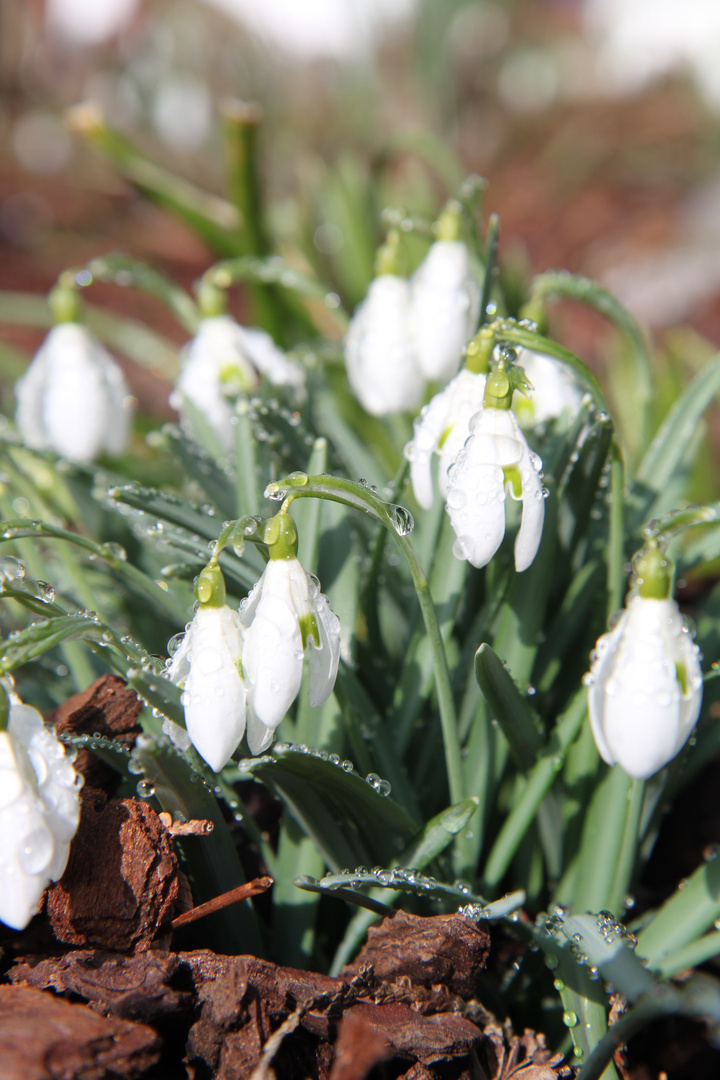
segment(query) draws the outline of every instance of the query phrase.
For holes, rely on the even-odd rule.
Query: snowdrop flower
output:
[[[486,376],[463,368],[454,379],[425,406],[414,423],[413,439],[405,446],[404,453],[410,464],[410,475],[414,493],[419,505],[424,509],[430,509],[433,503],[432,458],[434,453],[440,455],[438,470],[438,484],[441,496],[446,498],[448,482],[448,471],[456,460],[470,434],[470,419],[482,410]]]
[[[417,409],[424,392],[424,378],[418,364],[412,331],[411,282],[397,274],[399,234],[391,229],[387,242],[378,253],[377,275],[371,284],[364,300],[357,308],[350,322],[345,342],[345,357],[348,379],[354,394],[368,413],[378,416]]]
[[[426,379],[446,383],[457,373],[464,347],[475,332],[480,307],[480,288],[471,276],[469,252],[466,244],[459,239],[462,208],[455,200],[451,200],[437,223],[436,232],[438,236],[411,280],[411,327],[414,338],[418,366]]]
[[[16,384],[16,423],[27,445],[36,449],[50,449],[72,461],[90,463],[103,453],[115,456],[123,452],[127,443],[131,421],[133,401],[121,370],[110,355],[85,326],[75,321],[63,321],[52,327],[25,373]]]
[[[82,779],[75,771],[62,744],[35,709],[22,703],[14,694],[9,702],[4,690],[0,689],[7,727],[0,731],[0,920],[13,929],[23,929],[37,911],[38,903],[49,882],[60,878],[67,863],[70,843],[77,829],[80,811],[79,796]]]
[[[502,359],[486,380],[483,409],[474,415],[469,423],[470,435],[448,474],[446,506],[457,540],[453,550],[457,558],[467,559],[476,567],[485,567],[499,547],[505,534],[505,508],[506,490],[514,500],[522,501],[522,519],[515,543],[515,563],[518,573],[528,568],[536,555],[541,540],[544,517],[544,496],[540,458],[530,450],[511,406],[513,389],[527,386],[521,370],[510,365],[507,369]]]
[[[182,699],[187,733],[200,755],[216,773],[223,768],[239,744],[245,731],[247,694],[242,676],[241,663],[243,631],[237,612],[225,604],[225,583],[219,567],[211,563],[199,574],[196,591],[199,603],[196,612],[172,658],[167,670],[168,677],[183,689]]]
[[[517,408],[517,414],[521,424],[538,424],[557,418],[566,410],[572,418],[576,416],[582,404],[585,392],[580,383],[566,366],[552,357],[522,348],[518,353],[518,363],[524,370],[527,377],[533,388],[533,393],[528,399],[522,400]]]
[[[196,335],[183,350],[181,357],[181,370],[170,398],[170,405],[179,411],[183,428],[193,435],[193,412],[197,410],[214,431],[224,449],[229,452],[233,445],[233,420],[235,413],[234,399],[240,394],[249,394],[257,385],[262,375],[275,385],[291,387],[297,394],[304,394],[305,375],[301,367],[287,358],[265,331],[241,326],[228,314],[218,314],[202,318]]]
[[[610,765],[618,764],[632,777],[645,780],[655,774],[677,755],[694,729],[701,708],[703,683],[698,650],[674,600],[669,596],[672,571],[669,562],[656,547],[649,546],[635,565],[637,592],[630,593],[624,610],[611,630],[599,638],[592,657],[591,669],[585,680],[588,690],[588,709],[592,731],[600,756]]]
[[[300,690],[304,654],[309,653],[309,700],[312,707],[322,705],[328,698],[334,687],[339,661],[339,621],[330,608],[315,579],[305,571],[297,558],[297,533],[291,516],[283,511],[265,524],[265,538],[269,548],[270,559],[262,576],[240,608],[240,620],[245,628],[242,661],[248,692],[248,745],[253,754],[259,753],[271,743],[275,731]]]

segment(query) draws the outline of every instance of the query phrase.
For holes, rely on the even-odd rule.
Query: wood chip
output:
[[[100,1016],[84,1005],[70,1003],[34,989],[22,987],[0,986],[0,1074],[3,1080],[103,1080],[111,1076],[117,1079],[139,1077],[159,1060],[161,1043],[156,1033],[147,1026],[116,1018],[110,1019]]]
[[[47,911],[54,933],[59,941],[76,946],[95,945],[120,951],[148,947],[172,918],[174,903],[178,896],[178,860],[167,832],[150,806],[134,799],[108,800],[104,792],[86,787],[83,791],[80,825],[71,846],[69,862],[61,880],[50,886],[47,895]]]

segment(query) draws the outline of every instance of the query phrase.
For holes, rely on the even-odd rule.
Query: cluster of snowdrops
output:
[[[481,311],[481,293],[461,231],[462,209],[451,201],[439,219],[428,255],[410,279],[398,273],[399,235],[392,229],[378,255],[376,276],[351,321],[344,345],[348,384],[368,414],[416,413],[413,437],[405,448],[414,495],[421,510],[430,510],[439,491],[456,536],[453,554],[479,568],[487,565],[499,549],[508,525],[508,498],[520,504],[521,513],[514,544],[515,569],[519,574],[531,567],[541,541],[546,500],[541,461],[525,437],[537,423],[580,410],[585,392],[580,380],[555,358],[506,346]],[[181,748],[191,744],[216,773],[224,768],[246,735],[250,754],[265,752],[300,690],[304,663],[308,659],[310,705],[321,706],[334,690],[343,631],[317,581],[300,563],[290,491],[275,515],[251,526],[267,549],[268,563],[261,577],[237,610],[227,604],[218,546],[195,582],[196,611],[167,662],[167,676],[181,688],[186,729],[167,719],[163,728]],[[698,651],[671,595],[673,567],[661,544],[650,538],[634,561],[625,608],[608,633],[599,638],[586,679],[591,728],[601,758],[641,780],[654,775],[678,754],[694,729],[701,707],[702,679]],[[78,820],[80,780],[65,749],[35,709],[21,703],[8,681],[0,721],[0,920],[17,929],[28,924],[49,881],[61,877]],[[50,296],[55,324],[16,389],[16,424],[27,446],[83,463],[123,452],[132,422],[132,399],[119,366],[84,324],[77,282],[64,277]],[[222,289],[207,283],[199,292],[201,326],[182,354],[180,371],[170,400],[190,438],[198,423],[209,425],[221,446],[231,449],[236,402],[265,379],[301,399],[306,392],[304,368],[262,331],[240,325],[228,314]]]

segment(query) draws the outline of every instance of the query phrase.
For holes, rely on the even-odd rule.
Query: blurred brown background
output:
[[[448,195],[453,168],[436,143],[418,152],[420,130],[446,142],[466,172],[479,172],[490,181],[485,207],[500,214],[503,261],[510,276],[560,266],[601,279],[656,333],[681,323],[720,345],[720,78],[714,73],[720,49],[720,6],[713,0],[385,0],[262,0],[0,0],[0,288],[46,293],[61,270],[117,247],[159,266],[188,287],[212,258],[196,235],[136,194],[112,165],[65,127],[65,109],[89,99],[148,156],[211,192],[222,193],[225,172],[216,109],[225,96],[258,101],[263,108],[262,161],[274,228],[291,250],[303,230],[320,253],[357,259],[338,193],[352,188],[362,196],[381,172],[384,193],[431,212]],[[553,330],[590,362],[598,362],[606,329],[593,315],[560,307]],[[179,344],[186,336],[154,300],[101,286],[93,299],[145,319]],[[40,340],[41,331],[2,327],[3,340],[29,350]],[[348,285],[346,302],[359,298]]]

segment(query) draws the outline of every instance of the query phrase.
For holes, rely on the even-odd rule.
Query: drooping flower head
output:
[[[108,352],[80,321],[79,301],[74,290],[59,284],[51,295],[50,301],[56,320],[25,373],[16,384],[16,423],[27,445],[36,449],[50,449],[72,461],[90,463],[103,453],[114,456],[123,453],[127,443],[132,416],[133,401],[121,370]]]
[[[49,882],[60,879],[67,863],[70,843],[77,829],[79,818],[79,793],[83,779],[75,771],[63,745],[35,709],[24,704],[13,694],[9,700],[4,688],[0,687],[0,920],[14,929],[23,929],[37,911],[38,903]]]
[[[226,604],[224,579],[218,565],[211,564],[200,573],[196,587],[198,608],[171,660],[167,673],[169,678],[183,689],[182,698],[187,732],[198,753],[217,772],[223,768],[238,746],[245,732],[247,692],[243,681],[241,663],[243,631],[237,612]]]
[[[488,360],[494,344],[494,335],[482,329],[466,349],[467,367],[460,371],[451,382],[424,407],[414,423],[413,439],[404,447],[404,455],[410,463],[410,477],[416,499],[423,509],[430,509],[433,503],[433,480],[432,473],[433,455],[439,455],[438,472],[438,487],[443,498],[447,496],[448,474],[470,434],[470,421],[483,407]]]
[[[522,502],[522,519],[515,543],[515,565],[519,573],[528,568],[534,559],[541,540],[544,517],[544,494],[540,458],[531,451],[511,406],[514,389],[531,389],[521,369],[514,366],[514,353],[497,361],[486,381],[482,410],[473,416],[469,423],[470,435],[448,473],[447,508],[457,539],[454,551],[458,558],[467,559],[476,567],[485,567],[499,547],[505,534],[505,501],[508,491],[512,499]]]
[[[205,282],[199,294],[203,314],[196,335],[184,348],[181,355],[181,369],[170,398],[170,405],[179,411],[182,428],[197,437],[197,413],[211,427],[225,451],[232,450],[235,400],[241,394],[251,394],[263,376],[274,385],[291,387],[297,394],[304,394],[305,376],[303,369],[284,354],[265,331],[239,325],[226,311],[226,301],[223,291]]]
[[[480,289],[472,275],[468,247],[461,238],[463,206],[454,199],[449,201],[434,228],[437,238],[411,279],[411,325],[418,365],[425,379],[445,384],[457,373],[465,346],[476,331],[480,302]]]
[[[678,754],[694,729],[701,709],[703,682],[697,646],[671,595],[672,563],[651,541],[634,564],[634,582],[626,600],[625,608],[610,631],[599,638],[591,659],[591,669],[585,679],[588,690],[588,709],[592,731],[600,756],[610,765],[618,764],[633,778],[646,779],[658,772]]]
[[[422,399],[426,382],[418,364],[412,331],[411,282],[400,274],[400,234],[394,229],[389,232],[387,242],[379,250],[376,265],[376,276],[371,283],[365,298],[352,315],[345,341],[345,357],[348,380],[355,395],[367,412],[376,416],[415,410]]]
[[[284,510],[265,523],[264,537],[271,557],[262,576],[240,608],[240,620],[244,628],[242,662],[248,693],[248,744],[252,753],[259,753],[271,743],[275,730],[286,714],[300,689],[304,655],[309,656],[309,676],[308,693],[311,706],[320,706],[327,700],[334,686],[339,662],[339,621],[332,611],[316,580],[302,566],[297,558],[297,533],[293,519]]]

